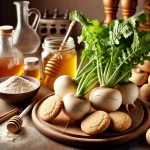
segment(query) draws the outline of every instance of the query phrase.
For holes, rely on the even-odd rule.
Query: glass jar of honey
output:
[[[52,90],[53,90],[53,85],[56,78],[62,75],[67,75],[73,78],[74,78],[76,73],[77,67],[77,55],[73,38],[69,37],[67,41],[68,42],[65,42],[63,46],[61,46],[62,40],[63,42],[64,37],[47,37],[44,39],[44,43],[42,44],[43,50],[42,55],[41,53],[42,65],[42,81],[45,86]]]
[[[13,43],[13,39],[12,35],[13,27],[11,26],[0,26],[0,78],[3,77],[8,76],[19,75],[17,76],[22,75],[24,68],[24,64],[23,55],[19,50],[14,47]]]
[[[40,70],[39,59],[36,57],[26,57],[24,60],[24,65],[25,63],[24,68],[24,75],[26,76],[30,76],[35,78],[39,80],[40,78]]]

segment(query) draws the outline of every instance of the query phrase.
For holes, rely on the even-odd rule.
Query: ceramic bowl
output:
[[[28,92],[16,94],[12,94],[4,93],[0,92],[0,99],[3,100],[8,103],[13,104],[19,104],[28,102],[34,97],[35,97],[38,92],[40,88],[40,81],[32,77],[28,76],[20,76],[23,77],[25,79],[30,81],[31,82],[36,84],[37,85],[36,89],[33,90]],[[0,78],[0,83],[1,83],[11,77],[2,77],[4,78]]]

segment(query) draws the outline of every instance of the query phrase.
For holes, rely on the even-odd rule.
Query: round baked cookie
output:
[[[57,117],[61,111],[63,107],[63,102],[62,98],[58,97],[60,96],[54,95],[49,97],[41,104],[41,105],[40,109],[39,114],[42,119],[46,121],[51,121]]]
[[[81,125],[81,127],[82,131],[89,135],[94,135],[99,134],[106,130],[110,123],[110,118],[108,114],[109,113],[107,113],[103,111],[97,111],[93,112],[86,117],[86,118],[82,120]]]
[[[111,131],[120,132],[126,130],[130,127],[132,122],[131,117],[127,114],[123,112],[119,111],[116,111],[109,113],[110,119],[111,117],[111,121],[109,127],[109,128]]]

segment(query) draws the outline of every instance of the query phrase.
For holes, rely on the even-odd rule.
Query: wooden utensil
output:
[[[103,24],[109,24],[113,21],[112,20],[116,19],[116,14],[118,10],[118,8],[119,0],[103,0],[104,11],[105,15],[106,16],[104,21]]]
[[[2,123],[10,118],[18,113],[19,111],[16,107],[15,109],[11,109],[13,110],[7,112],[0,116],[0,123]]]
[[[61,68],[62,63],[61,62],[62,58],[59,52],[60,51],[61,51],[63,46],[64,46],[65,43],[68,39],[72,29],[76,22],[77,21],[72,21],[69,27],[65,37],[62,43],[61,44],[60,49],[59,47],[58,53],[54,53],[56,54],[51,58],[49,60],[47,63],[44,71],[46,75],[44,82],[44,85],[47,85],[48,81],[50,77],[55,77],[60,70]]]
[[[124,19],[128,19],[130,17],[135,14],[136,10],[136,5],[137,7],[138,0],[121,0],[120,2],[122,15]]]
[[[33,100],[26,108],[19,116],[14,116],[9,120],[7,125],[7,129],[10,133],[14,133],[18,132],[21,128],[23,121],[22,119],[30,110],[37,101],[38,100],[35,96],[35,98],[33,98]]]

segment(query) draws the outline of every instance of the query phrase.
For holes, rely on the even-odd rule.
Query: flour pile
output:
[[[30,82],[30,81],[18,76],[13,76],[7,79],[7,80],[1,83],[0,84],[0,92],[5,93],[12,94],[16,94],[28,92],[33,90],[37,88],[37,85],[34,83]]]

